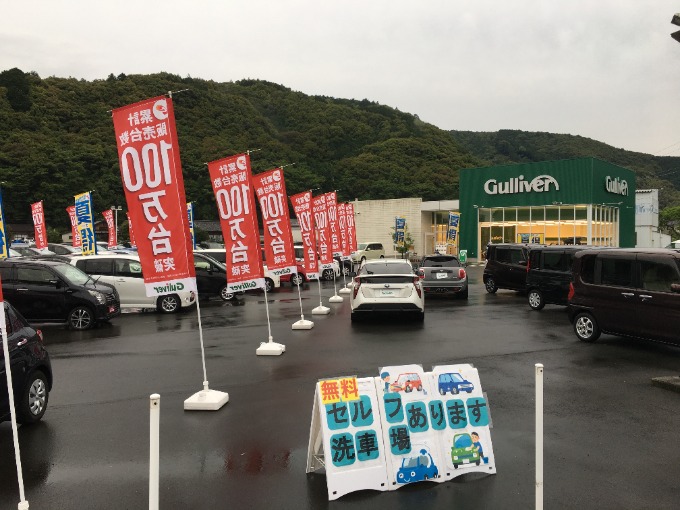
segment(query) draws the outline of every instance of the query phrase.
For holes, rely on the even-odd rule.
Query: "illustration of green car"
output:
[[[474,462],[478,467],[480,464],[480,457],[478,449],[473,443],[471,436],[467,433],[463,433],[454,435],[453,444],[451,451],[451,457],[455,470],[460,465]]]

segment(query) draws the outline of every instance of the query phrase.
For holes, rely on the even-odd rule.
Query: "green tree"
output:
[[[396,251],[401,254],[401,258],[405,258],[405,254],[412,250],[415,242],[411,235],[407,224],[405,224],[404,229],[404,242],[398,242],[398,235],[395,227],[391,227],[391,234],[393,243],[396,247]]]

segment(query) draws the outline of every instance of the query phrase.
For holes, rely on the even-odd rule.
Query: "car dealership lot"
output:
[[[529,310],[525,297],[509,290],[487,295],[481,282],[481,267],[469,267],[470,292],[468,301],[428,295],[423,324],[393,316],[351,324],[347,296],[342,304],[328,304],[333,282],[323,282],[324,304],[333,310],[329,316],[310,315],[319,300],[317,283],[307,284],[303,292],[304,317],[316,322],[312,331],[292,331],[290,325],[301,317],[297,291],[288,285],[268,295],[274,341],[287,345],[281,357],[256,357],[255,350],[268,336],[263,294],[250,294],[228,304],[218,299],[201,302],[207,370],[211,388],[229,392],[230,402],[217,412],[183,412],[183,401],[201,388],[202,378],[196,310],[170,315],[151,313],[126,314],[93,331],[74,332],[55,327],[43,328],[54,371],[54,386],[43,422],[20,430],[27,498],[34,508],[145,508],[148,500],[148,396],[155,392],[161,393],[160,490],[162,508],[404,508],[426,504],[428,508],[533,508],[534,492],[534,363],[545,364],[545,508],[677,508],[680,455],[679,395],[650,385],[650,378],[680,373],[680,348],[605,336],[593,345],[577,341],[564,308],[550,305],[540,312]],[[490,405],[497,475],[483,477],[468,475],[443,484],[419,483],[391,492],[358,492],[328,504],[324,474],[305,475],[308,436],[316,380],[337,375],[377,376],[382,365],[421,363],[427,371],[436,363],[474,363]],[[18,498],[9,423],[1,423],[0,434],[0,508],[15,508]]]

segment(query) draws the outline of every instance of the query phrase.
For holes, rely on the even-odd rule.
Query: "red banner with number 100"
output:
[[[175,124],[172,99],[164,97],[157,97],[113,110],[113,120],[119,156],[121,173],[130,219],[134,222],[137,246],[148,296],[160,295],[179,291],[196,290],[195,275],[184,188]]]

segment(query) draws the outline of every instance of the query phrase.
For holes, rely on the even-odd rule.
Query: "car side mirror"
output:
[[[57,279],[55,280],[51,280],[48,282],[57,288],[61,288],[62,285],[61,280]]]
[[[527,264],[527,260],[520,260],[519,263],[519,265],[526,266]]]

